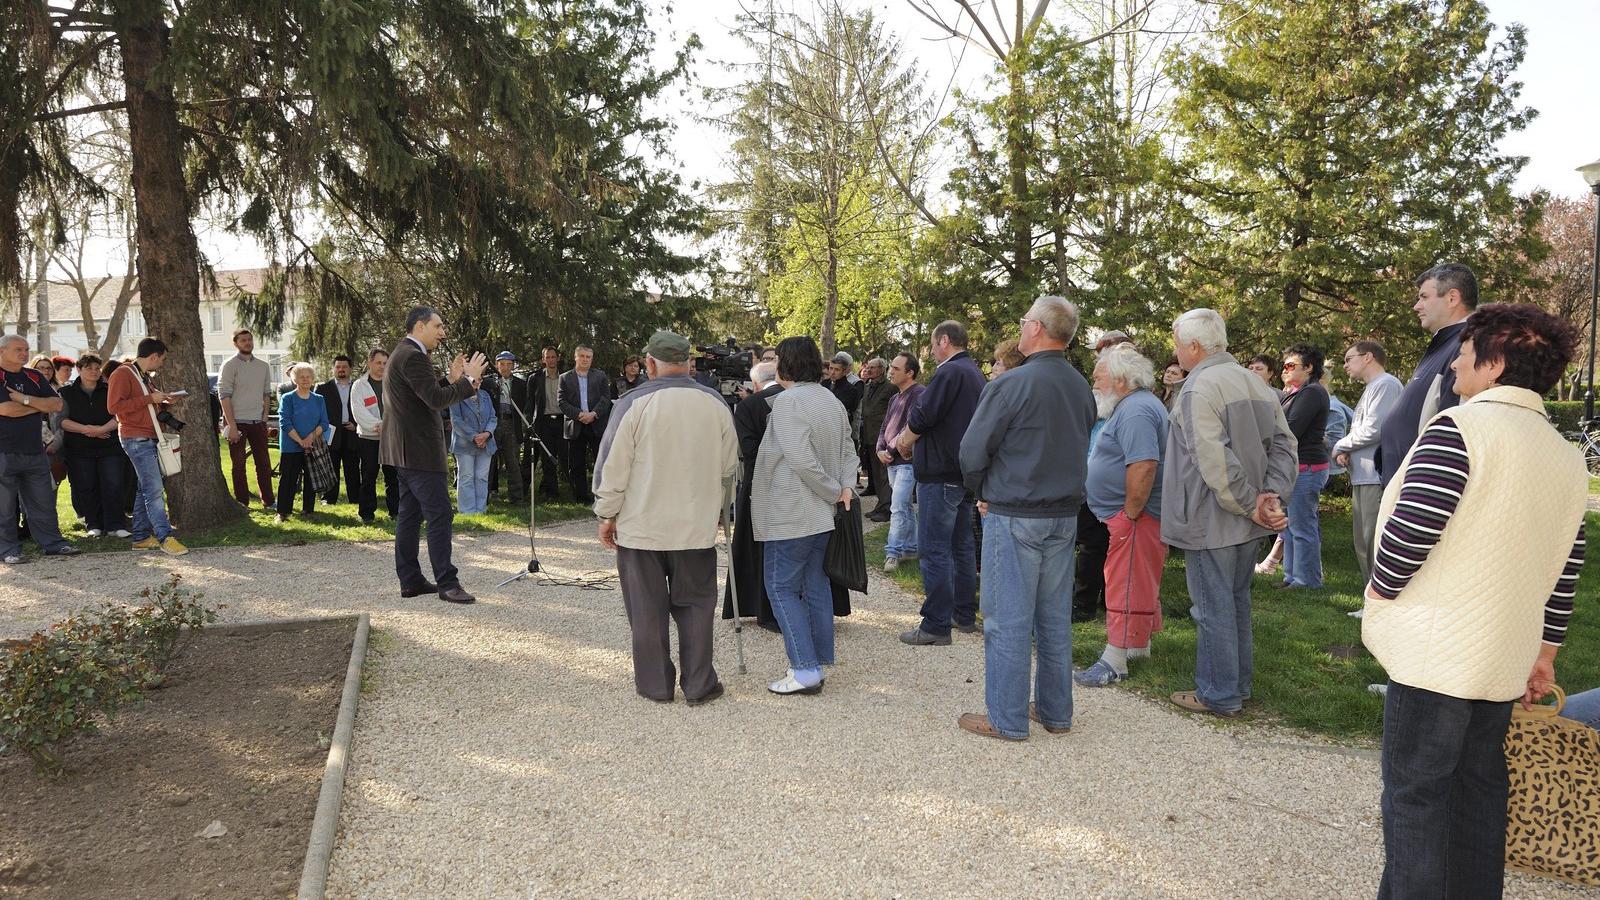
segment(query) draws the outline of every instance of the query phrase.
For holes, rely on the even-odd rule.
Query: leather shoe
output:
[[[439,596],[443,601],[459,604],[471,604],[475,602],[476,598],[458,585],[439,590]]]
[[[919,627],[903,632],[900,636],[900,642],[916,646],[948,646],[953,642],[948,634],[941,636],[933,635],[923,631]]]
[[[890,521],[891,515],[886,511],[883,512],[875,511],[864,517],[869,521],[879,523],[885,523]]]
[[[718,682],[704,695],[698,698],[686,698],[686,704],[691,707],[702,705],[713,701],[723,696],[726,691],[722,683]]]
[[[424,595],[438,593],[438,586],[430,582],[423,582],[421,586],[409,588],[402,587],[401,592],[401,598],[411,598]]]
[[[958,718],[958,724],[961,729],[982,736],[1013,742],[1025,741],[1027,737],[1011,737],[996,730],[991,723],[987,715],[976,713],[965,713]]]
[[[1030,702],[1028,708],[1029,717],[1032,721],[1041,725],[1048,733],[1055,734],[1064,734],[1070,732],[1070,727],[1055,727],[1045,724],[1038,714],[1036,702]]]
[[[968,634],[973,634],[981,632],[981,627],[975,622],[971,623],[952,623],[953,630]]]

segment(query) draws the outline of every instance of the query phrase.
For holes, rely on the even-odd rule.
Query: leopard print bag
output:
[[[1526,711],[1516,703],[1504,744],[1509,783],[1506,847],[1506,868],[1600,887],[1600,731],[1558,716],[1566,695],[1556,687],[1556,704]]]

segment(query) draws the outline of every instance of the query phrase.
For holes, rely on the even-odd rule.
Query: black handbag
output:
[[[825,552],[824,568],[827,575],[834,584],[855,591],[865,593],[867,589],[867,567],[865,557],[863,519],[860,502],[858,497],[847,507],[842,503],[835,504],[834,527]]]

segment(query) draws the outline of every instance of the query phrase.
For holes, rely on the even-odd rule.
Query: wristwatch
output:
[[[21,402],[25,406],[31,407],[31,396],[27,395],[23,395]]]

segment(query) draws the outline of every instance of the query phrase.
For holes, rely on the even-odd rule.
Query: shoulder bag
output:
[[[146,408],[151,420],[158,451],[158,463],[161,474],[165,477],[175,476],[182,471],[181,450],[181,437],[179,433],[164,431],[157,417],[154,405],[146,403]],[[134,362],[133,373],[144,395],[149,397],[149,391],[142,371]]]
[[[1503,744],[1509,781],[1505,859],[1507,868],[1590,886],[1600,886],[1600,733],[1577,721],[1558,717],[1566,696],[1557,686],[1555,706],[1538,706],[1526,711],[1517,703]]]

